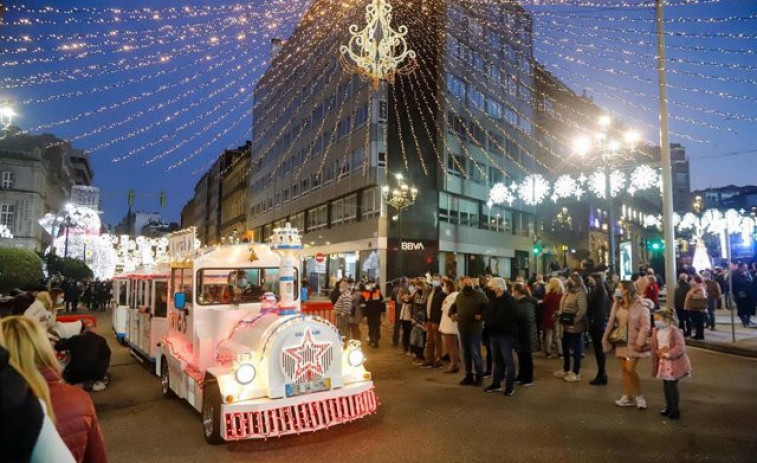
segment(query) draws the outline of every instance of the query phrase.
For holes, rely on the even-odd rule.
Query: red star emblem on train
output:
[[[310,329],[306,327],[301,345],[283,349],[282,356],[282,365],[286,375],[296,382],[312,381],[322,379],[331,361],[331,343],[328,342],[318,343],[314,340]]]

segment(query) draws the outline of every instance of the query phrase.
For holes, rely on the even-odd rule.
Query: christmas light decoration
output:
[[[712,263],[705,246],[703,240],[699,239],[697,242],[695,249],[692,265],[698,273],[712,268]]]
[[[543,199],[548,196],[550,189],[549,183],[540,174],[532,174],[525,177],[518,189],[518,196],[527,206],[534,206],[542,202]]]
[[[490,191],[489,196],[490,207],[495,204],[502,204],[507,203],[508,205],[512,205],[516,198],[512,191],[503,183],[495,183]]]
[[[406,25],[399,25],[396,30],[391,27],[392,17],[392,7],[387,0],[372,0],[365,8],[365,15],[366,25],[362,30],[355,24],[350,25],[349,30],[351,37],[348,44],[340,47],[340,61],[346,70],[354,72],[370,81],[374,89],[378,89],[378,85],[381,80],[393,84],[396,73],[409,73],[417,66],[415,52],[409,48],[405,37],[409,31]]]

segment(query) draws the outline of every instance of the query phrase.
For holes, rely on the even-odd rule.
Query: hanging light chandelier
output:
[[[377,89],[381,80],[392,84],[397,73],[402,74],[411,72],[417,67],[416,54],[407,44],[406,37],[408,30],[407,26],[401,24],[396,30],[391,27],[393,7],[385,0],[372,0],[365,8],[366,26],[360,30],[358,25],[353,24],[348,27],[351,37],[348,44],[340,47],[340,61],[345,70],[355,73],[371,82],[374,89]]]

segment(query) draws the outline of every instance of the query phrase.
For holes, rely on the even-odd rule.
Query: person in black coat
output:
[[[63,378],[68,384],[86,383],[93,386],[98,382],[104,382],[110,362],[111,352],[106,340],[101,336],[91,331],[85,327],[84,333],[57,341],[55,345],[55,351],[69,351],[70,360],[63,372]]]
[[[30,461],[35,445],[43,424],[44,414],[40,401],[34,394],[24,378],[9,363],[9,352],[0,346],[0,437],[0,451],[3,461]]]
[[[737,308],[737,313],[744,327],[751,327],[751,318],[755,313],[755,300],[752,275],[748,272],[745,264],[740,263],[738,269],[734,274],[733,287],[734,296]]]
[[[679,277],[678,284],[675,289],[674,296],[674,306],[679,322],[679,329],[681,329],[686,337],[691,336],[692,330],[692,324],[687,311],[684,309],[685,299],[687,294],[690,289],[689,279],[689,275],[685,273],[681,273]]]
[[[536,320],[536,308],[538,301],[532,297],[528,288],[521,283],[516,283],[512,289],[512,295],[517,302],[516,306],[517,320],[516,340],[515,347],[518,357],[519,370],[516,379],[517,383],[524,386],[529,386],[533,385],[533,362],[532,353],[539,350],[539,345]]]
[[[374,284],[370,282],[365,285],[365,290],[362,294],[363,303],[365,307],[369,333],[369,345],[374,348],[378,348],[378,344],[380,339],[381,316],[386,312],[386,307],[383,294],[379,288],[374,288]]]
[[[601,341],[609,315],[610,305],[610,300],[601,274],[594,274],[588,278],[587,316],[589,324],[589,333],[591,340],[598,369],[596,377],[590,381],[590,385],[606,385],[608,379],[605,368],[606,360]]]
[[[502,391],[501,382],[505,379],[505,388],[504,393],[509,396],[514,394],[515,372],[515,366],[512,352],[516,341],[517,331],[517,301],[508,293],[504,279],[495,276],[486,285],[491,291],[492,296],[484,313],[484,322],[488,330],[493,360],[493,368],[492,383],[483,390],[487,392],[497,392]]]

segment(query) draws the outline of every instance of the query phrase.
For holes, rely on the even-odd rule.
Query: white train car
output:
[[[169,268],[167,264],[162,264],[157,266],[143,268],[114,277],[114,298],[116,302],[116,306],[113,311],[113,328],[119,341],[128,345],[132,352],[138,359],[155,362],[159,349],[159,343],[167,331],[168,285]]]
[[[287,228],[275,230],[271,244],[236,244],[215,246],[197,251],[192,250],[193,230],[174,234],[169,245],[172,260],[169,281],[168,330],[160,345],[160,354],[156,364],[165,397],[176,396],[186,400],[201,413],[205,439],[213,444],[242,439],[257,439],[316,431],[358,419],[376,411],[377,405],[371,374],[364,368],[360,343],[354,342],[344,345],[336,328],[324,318],[305,315],[300,311],[299,268],[301,246],[297,232],[287,224]]]

